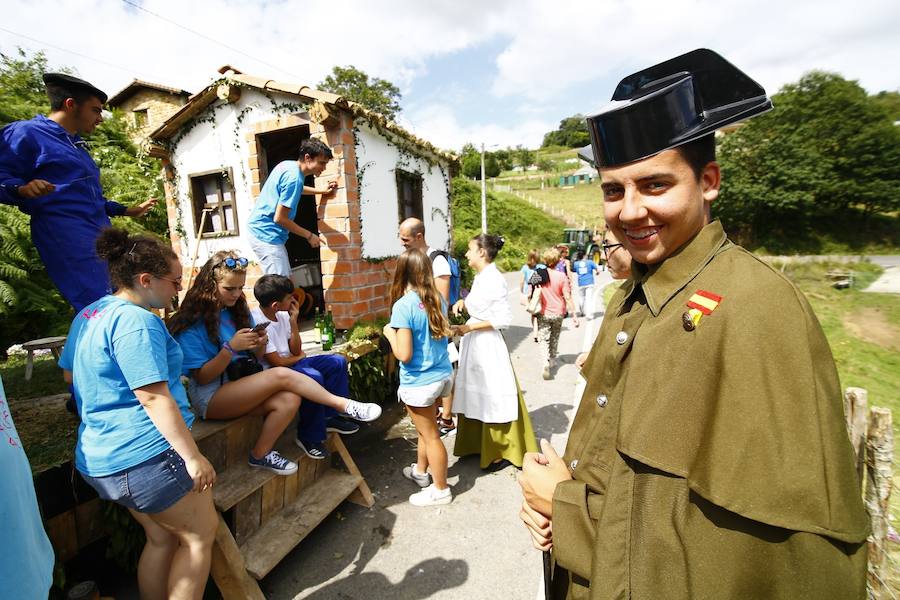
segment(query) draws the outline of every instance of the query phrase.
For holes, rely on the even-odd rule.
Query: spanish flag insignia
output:
[[[699,290],[694,293],[686,304],[689,309],[682,315],[682,319],[685,330],[692,331],[697,327],[703,315],[710,315],[721,302],[722,297],[704,290]]]

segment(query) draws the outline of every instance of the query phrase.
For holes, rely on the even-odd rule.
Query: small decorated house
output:
[[[355,321],[372,319],[389,313],[389,288],[396,256],[403,250],[397,237],[398,222],[413,215],[425,221],[428,242],[435,248],[450,249],[450,168],[456,159],[380,116],[339,96],[300,85],[250,76],[227,66],[219,70],[223,76],[189,99],[186,104],[151,133],[151,154],[163,160],[168,215],[172,244],[188,273],[197,270],[216,250],[233,249],[255,262],[245,224],[270,170],[282,160],[297,160],[300,141],[313,136],[327,143],[335,156],[317,182],[311,176],[306,183],[314,187],[336,178],[337,193],[316,203],[314,197],[302,197],[296,220],[302,227],[323,234],[328,244],[316,250],[292,234],[287,244],[294,283],[332,310],[337,328],[349,328]],[[252,285],[262,273],[255,263],[249,269],[245,293],[253,305]]]
[[[138,144],[142,144],[146,140],[147,136],[187,102],[191,94],[187,91],[141,80],[135,79],[131,83],[111,97],[108,102],[109,106],[122,111],[131,128],[132,139]]]

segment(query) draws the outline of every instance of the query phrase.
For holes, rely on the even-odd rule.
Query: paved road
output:
[[[453,437],[445,441],[451,455],[450,482],[454,491],[454,503],[438,508],[414,508],[405,499],[418,488],[399,474],[402,467],[415,460],[414,432],[397,404],[380,420],[380,429],[370,429],[346,440],[378,501],[370,511],[345,502],[260,583],[267,597],[277,600],[306,598],[328,600],[492,599],[533,600],[540,590],[541,558],[517,517],[520,496],[513,467],[494,474],[482,473],[474,456],[460,460],[452,457]],[[560,341],[560,365],[552,381],[542,381],[538,345],[532,340],[528,315],[518,303],[517,274],[507,274],[515,321],[505,335],[538,437],[549,438],[559,451],[563,450],[574,411],[579,376],[573,363],[578,353],[591,344],[600,315],[575,330],[567,320]]]
[[[877,280],[864,290],[865,292],[886,293],[895,293],[900,294],[900,256],[893,255],[891,256],[870,256],[869,260],[883,268],[884,272]]]

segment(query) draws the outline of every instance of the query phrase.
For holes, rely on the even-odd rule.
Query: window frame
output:
[[[407,218],[414,217],[424,221],[424,178],[421,173],[409,171],[397,168],[395,171],[395,180],[397,188],[397,201],[399,221],[401,222]],[[407,204],[405,196],[405,182],[411,183],[411,203]],[[407,216],[405,209],[409,205],[414,213]]]
[[[232,169],[230,167],[223,169],[217,169],[189,174],[188,177],[192,209],[194,217],[195,232],[199,227],[203,209],[210,208],[215,209],[211,215],[217,213],[223,227],[227,226],[227,221],[224,210],[230,206],[233,219],[234,229],[215,231],[204,231],[200,233],[200,239],[239,236],[240,232],[236,197]],[[202,186],[202,180],[213,176],[218,176],[218,201],[214,203],[207,202],[206,195]],[[231,201],[224,200],[226,189],[225,185],[229,186],[231,195]],[[213,220],[208,218],[204,228],[213,226]]]

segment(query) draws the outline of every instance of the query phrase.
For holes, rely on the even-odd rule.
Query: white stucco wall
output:
[[[450,241],[448,194],[447,183],[439,165],[431,166],[424,160],[401,152],[380,134],[365,126],[360,126],[358,130],[356,152],[358,169],[361,173],[360,186],[362,252],[363,258],[377,258],[397,255],[403,250],[397,237],[398,217],[398,192],[395,172],[397,168],[422,175],[423,213],[426,230],[426,240],[433,247],[448,250]],[[444,165],[444,172],[448,174],[448,167]]]
[[[170,157],[178,175],[178,196],[182,214],[182,226],[186,233],[182,245],[182,263],[188,268],[200,222],[195,222],[190,193],[190,175],[223,168],[231,168],[236,200],[236,210],[240,235],[201,239],[197,266],[202,265],[216,250],[233,249],[251,260],[256,260],[247,240],[249,231],[247,224],[253,203],[250,191],[252,180],[248,165],[249,149],[246,134],[255,123],[273,119],[277,116],[268,97],[252,89],[244,88],[238,102],[222,106],[215,113],[216,123],[199,123],[180,139],[174,152]],[[286,95],[271,94],[276,103],[298,103],[297,98]],[[239,130],[235,131],[238,116],[248,105],[253,108],[245,114]]]

